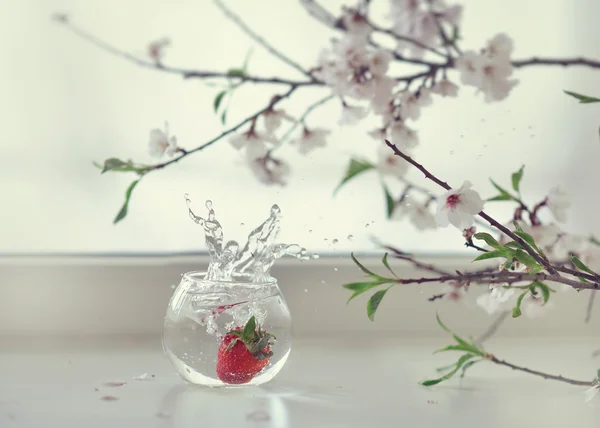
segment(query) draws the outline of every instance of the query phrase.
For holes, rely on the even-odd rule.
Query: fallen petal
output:
[[[112,396],[106,395],[108,396],[104,396],[100,397],[100,400],[107,401],[115,401],[119,400],[119,398],[114,396]]]

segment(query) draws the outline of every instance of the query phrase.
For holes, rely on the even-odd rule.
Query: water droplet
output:
[[[486,121],[485,117],[484,119],[483,117],[481,120],[482,123],[485,123]]]
[[[176,287],[176,285],[171,285],[171,289],[175,289]]]
[[[336,244],[340,241],[337,239],[333,239],[332,242],[334,244]]]
[[[463,138],[464,138],[464,135],[462,134],[458,137]]]
[[[350,242],[351,241],[354,239],[353,234],[352,236],[351,234],[347,236],[347,238]]]
[[[370,224],[368,223],[366,223],[365,226],[365,228],[369,228]]]
[[[535,138],[536,135],[534,134],[530,134],[530,138]]]
[[[516,128],[512,128],[513,131],[516,131]]]
[[[530,124],[527,129],[532,129],[532,127]]]
[[[312,233],[313,232],[311,228],[308,232],[308,233]]]
[[[310,257],[312,257],[312,259],[319,259],[320,256],[318,254],[314,254]]]
[[[323,280],[320,281],[322,282],[320,283],[325,284],[325,281]]]
[[[477,155],[476,159],[481,159],[482,157],[482,155],[480,154],[478,155]]]
[[[211,200],[207,200],[205,204],[205,207],[209,210],[213,209],[212,208],[212,202]]]
[[[307,293],[308,291],[307,287],[306,289],[305,287],[304,292]]]
[[[324,242],[328,242],[328,238],[324,238]]]
[[[334,269],[334,271],[338,271],[339,270],[336,266]]]
[[[486,144],[482,147],[486,148],[489,146]]]
[[[454,153],[454,150],[452,150],[448,153],[451,155],[455,154]]]
[[[244,225],[243,221],[241,224],[240,222],[240,226],[244,226]]]

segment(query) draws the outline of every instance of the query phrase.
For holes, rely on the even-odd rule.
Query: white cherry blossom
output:
[[[431,92],[440,95],[444,97],[456,97],[458,93],[458,85],[454,84],[447,79],[445,78],[435,83],[431,89]]]
[[[348,9],[341,19],[344,27],[347,31],[347,34],[350,38],[355,40],[360,43],[366,43],[373,30],[371,26],[367,21],[364,15],[353,9]]]
[[[536,296],[529,294],[523,299],[520,307],[522,314],[528,318],[533,319],[538,318],[546,314],[547,311],[553,307],[553,302],[549,301],[544,305],[543,299],[539,290],[538,290]]]
[[[389,52],[385,51],[376,51],[370,58],[370,62],[369,69],[372,74],[378,77],[384,76],[387,73],[392,56]]]
[[[343,103],[342,108],[342,113],[340,118],[338,122],[341,125],[351,125],[355,124],[365,118],[368,114],[368,109],[364,107],[360,106],[354,106]]]
[[[490,315],[497,313],[500,309],[505,307],[504,303],[508,302],[514,293],[514,289],[505,287],[504,285],[492,284],[489,291],[481,295],[476,299],[476,303]]]
[[[522,227],[523,231],[531,235],[538,246],[543,249],[549,248],[555,244],[558,240],[560,236],[561,231],[559,227],[554,223],[544,224],[532,226],[524,222],[520,221],[519,223]]]
[[[387,129],[385,128],[376,128],[366,133],[372,138],[378,141],[384,141],[387,136]]]
[[[302,132],[302,135],[298,138],[290,142],[298,147],[298,151],[302,154],[307,154],[313,150],[317,148],[326,146],[326,137],[332,132],[329,130],[321,128],[317,128],[309,129],[305,127]]]
[[[174,155],[177,149],[177,140],[175,136],[169,136],[169,126],[166,121],[163,130],[157,128],[151,130],[150,133],[148,148],[150,156],[159,158],[166,154],[170,156]]]
[[[281,159],[277,159],[270,156],[266,156],[264,157],[256,158],[248,162],[251,170],[258,179],[263,183],[269,185],[287,185],[286,181],[290,173],[289,165]]]
[[[417,146],[419,143],[418,135],[416,131],[407,126],[401,121],[397,121],[397,122],[390,126],[387,131],[387,134],[392,143],[400,149],[411,149]]]
[[[504,60],[509,61],[511,55],[514,47],[514,43],[510,37],[503,33],[499,33],[492,38],[487,43],[485,50],[486,55],[491,58],[497,58],[499,57]]]
[[[475,191],[471,189],[472,184],[466,180],[461,187],[457,189],[452,189],[438,199],[438,204],[436,216],[436,220],[439,226],[445,227],[451,224],[461,230],[471,227],[474,221],[474,216],[483,210],[484,203],[479,194]]]
[[[598,394],[600,391],[600,381],[597,381],[596,384],[589,389],[584,392],[585,396],[584,398],[584,402],[589,402],[595,398]]]
[[[397,206],[392,213],[391,220],[400,220],[406,217],[408,217],[412,224],[419,230],[428,230],[437,228],[437,224],[433,215],[427,205],[412,201],[408,198]]]
[[[239,150],[244,149],[246,157],[250,160],[252,160],[263,157],[267,154],[268,148],[266,142],[268,141],[273,143],[274,141],[270,136],[257,131],[256,131],[253,126],[247,131],[240,134],[235,134],[230,137],[229,140],[233,147]]]
[[[286,112],[280,109],[274,110],[276,109],[269,109],[264,112],[262,116],[265,129],[268,134],[271,134],[277,130],[281,126],[283,118],[287,117]]]
[[[570,202],[567,193],[563,191],[558,187],[553,187],[549,192],[546,203],[547,206],[556,220],[561,223],[566,221],[566,210],[570,207]]]
[[[430,105],[432,101],[430,91],[426,88],[424,88],[416,92],[404,92],[400,97],[400,115],[404,120],[409,119],[415,120],[419,118],[421,113],[421,107]]]

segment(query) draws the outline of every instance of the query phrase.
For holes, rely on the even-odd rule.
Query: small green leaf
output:
[[[384,190],[386,201],[386,209],[387,219],[391,218],[393,212],[395,207],[395,203],[386,185],[382,183],[383,188]]]
[[[227,113],[227,109],[223,110],[223,111],[221,115],[221,122],[224,126],[226,122]]]
[[[226,90],[223,90],[216,95],[214,100],[213,103],[214,112],[216,113],[217,112],[222,101],[227,92]]]
[[[370,276],[381,279],[381,277],[368,269],[358,261],[355,257],[353,253],[351,253],[351,257],[355,264],[365,273]]]
[[[539,281],[534,281],[534,286],[535,288],[540,290],[541,292],[544,304],[546,304],[548,301],[550,297],[550,288],[545,284]]]
[[[398,277],[394,272],[389,265],[388,260],[388,253],[385,253],[382,259],[382,262],[384,265],[392,275],[396,278],[398,278]]]
[[[437,379],[429,380],[422,382],[422,385],[427,386],[432,386],[437,384],[445,380],[449,379],[468,361],[476,357],[476,355],[470,354],[466,354],[461,356],[452,370],[444,376]]]
[[[246,77],[246,73],[244,69],[238,68],[229,68],[231,69],[227,70],[227,74],[230,76],[239,77]]]
[[[466,352],[464,351],[470,352],[470,347],[466,347],[462,345],[449,345],[447,346],[439,349],[435,351],[434,350],[434,354],[443,352],[452,351],[459,351]]]
[[[482,361],[483,360],[478,360],[474,361],[473,360],[469,361],[463,365],[460,377],[461,379],[464,378],[466,371],[475,364]]]
[[[482,232],[478,233],[477,232],[474,236],[476,239],[485,241],[487,245],[488,245],[495,248],[501,248],[500,244],[497,241],[493,236],[488,233]]]
[[[522,313],[520,308],[523,298],[529,293],[529,289],[520,295],[517,300],[516,305],[513,309],[512,316],[514,318],[520,317]]]
[[[593,236],[590,236],[589,238],[589,242],[593,243],[595,245],[600,246],[600,240],[599,240]]]
[[[380,290],[373,294],[367,303],[367,314],[370,320],[374,322],[374,317],[377,310],[382,300],[389,288],[385,288],[387,289]]]
[[[343,287],[354,292],[349,298],[347,304],[353,299],[359,295],[365,292],[382,284],[382,282],[359,282],[355,283],[344,284]]]
[[[454,335],[454,333],[445,326],[442,322],[439,316],[439,313],[436,312],[436,319],[439,326],[445,331]]]
[[[512,186],[514,190],[520,193],[520,182],[523,176],[524,170],[524,164],[519,170],[511,175]]]
[[[579,100],[581,104],[593,103],[600,102],[600,98],[596,98],[577,93],[569,91],[564,90],[565,93]]]
[[[522,249],[522,247],[518,242],[512,241],[505,244],[504,247],[514,249]]]
[[[242,337],[244,341],[248,342],[254,337],[256,328],[256,321],[255,316],[252,316],[248,321],[244,328]]]
[[[533,257],[527,253],[520,249],[515,252],[515,256],[519,262],[529,268],[534,269],[539,267],[539,265]]]
[[[580,270],[587,273],[594,275],[596,275],[597,274],[593,271],[583,263],[580,259],[573,255],[572,257],[571,255],[571,260],[576,267]]]
[[[128,163],[120,160],[121,159],[115,158],[110,158],[106,160],[105,159],[104,165],[102,171],[102,173],[104,173],[111,170],[123,167],[132,166]]]
[[[368,162],[364,161],[358,161],[352,158],[348,167],[345,175],[341,182],[334,191],[334,196],[340,188],[346,183],[353,178],[362,173],[375,167],[374,165]]]
[[[515,199],[511,196],[507,194],[501,194],[492,198],[487,199],[488,202],[497,201],[502,201],[511,200]]]
[[[514,226],[516,231],[523,232],[523,230],[519,223],[515,220],[512,221],[513,225]]]
[[[127,189],[125,195],[125,201],[121,209],[113,221],[113,224],[115,224],[122,220],[122,219],[126,217],[128,210],[128,206],[131,196],[132,193],[137,184],[139,183],[140,179],[139,179],[132,182]]]
[[[499,197],[500,196],[507,199],[495,199],[498,200],[515,200],[517,199],[506,190],[500,186],[491,179],[490,180],[491,184],[500,192]]]
[[[253,53],[253,48],[250,48],[247,53],[244,60],[242,68],[242,70],[247,73],[249,61]]]
[[[508,258],[509,254],[506,250],[502,249],[503,250],[499,250],[489,251],[485,253],[480,254],[479,256],[474,259],[474,261],[477,261],[489,259],[502,257],[503,258]]]

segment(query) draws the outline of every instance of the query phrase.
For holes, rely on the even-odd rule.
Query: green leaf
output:
[[[480,254],[479,256],[474,259],[474,261],[477,261],[489,259],[502,257],[503,258],[508,258],[510,253],[503,249],[501,250],[495,250]]]
[[[442,322],[439,316],[439,313],[436,312],[436,319],[439,326],[445,331],[454,335],[454,333],[445,326]]]
[[[564,90],[565,93],[579,100],[581,104],[593,103],[600,102],[600,98],[596,98],[577,93],[569,91]]]
[[[250,48],[247,53],[244,60],[242,68],[242,70],[247,73],[249,61],[253,53],[253,48]]]
[[[222,112],[221,117],[221,121],[224,126],[226,122],[227,113],[227,109],[226,109]]]
[[[239,77],[246,77],[246,73],[244,69],[240,68],[229,68],[231,69],[227,70],[227,74],[230,76]]]
[[[460,345],[449,345],[447,346],[439,349],[435,351],[434,350],[434,354],[443,352],[452,351],[459,351],[466,352],[464,351],[470,352],[470,346],[464,347],[466,346]]]
[[[370,169],[374,168],[374,165],[368,162],[364,161],[358,161],[352,158],[348,167],[345,175],[341,182],[334,191],[334,196],[340,188],[346,183],[353,178],[362,173]]]
[[[515,228],[516,231],[523,232],[523,230],[519,223],[515,220],[513,220],[512,223]]]
[[[511,175],[512,185],[513,189],[519,193],[520,193],[520,182],[523,176],[524,170],[524,164],[519,170]]]
[[[483,360],[478,360],[474,361],[472,360],[467,362],[463,365],[460,377],[461,379],[464,378],[466,371],[475,364],[482,361]]]
[[[594,275],[596,275],[597,274],[593,271],[583,263],[580,259],[573,255],[571,258],[572,263],[580,270],[587,273]]]
[[[119,160],[121,159],[115,158],[110,158],[106,160],[105,159],[104,165],[102,171],[102,173],[104,173],[111,170],[123,167],[129,166],[131,165],[126,162]]]
[[[500,192],[500,196],[506,199],[494,199],[497,200],[515,200],[517,199],[506,190],[500,186],[491,179],[490,180],[491,184]],[[495,197],[498,198],[498,197],[499,196]]]
[[[245,342],[247,342],[251,341],[255,334],[256,327],[256,323],[255,316],[252,316],[248,321],[244,328],[242,337]]]
[[[534,281],[534,286],[535,288],[540,290],[541,292],[544,304],[546,304],[548,301],[550,297],[550,288],[545,284],[539,281]]]
[[[354,292],[349,298],[347,304],[353,299],[359,295],[365,292],[382,284],[382,282],[359,282],[355,283],[344,284],[343,287]]]
[[[121,209],[113,221],[113,224],[115,224],[122,220],[122,219],[126,217],[128,210],[128,206],[131,196],[132,193],[137,184],[139,183],[140,179],[139,179],[132,182],[127,189],[125,195],[125,201]]]
[[[449,379],[468,361],[476,357],[476,355],[470,354],[466,354],[461,356],[454,367],[454,369],[442,377],[437,379],[429,380],[422,382],[422,385],[427,386],[432,386],[437,384],[445,380]]]
[[[539,267],[539,265],[533,257],[527,253],[520,249],[515,252],[515,256],[519,262],[528,267],[534,269]]]
[[[368,269],[358,261],[355,257],[353,253],[351,253],[351,257],[355,264],[365,273],[370,276],[377,278],[382,279],[381,277]]]
[[[513,309],[512,316],[514,318],[520,317],[522,313],[520,308],[523,298],[529,293],[529,289],[520,295],[517,300],[516,305]]]
[[[505,247],[513,249],[522,249],[522,246],[518,242],[512,241],[507,243],[503,246]]]
[[[480,233],[476,233],[474,236],[476,239],[485,241],[487,245],[488,245],[495,248],[502,248],[495,238],[491,235],[489,233],[481,232]]]
[[[511,200],[515,199],[511,196],[507,194],[501,194],[492,198],[487,199],[488,202],[497,201],[502,201]]]
[[[394,272],[389,265],[388,260],[388,253],[386,252],[383,257],[382,259],[382,263],[394,277],[398,278],[396,274]]]
[[[383,188],[384,190],[386,201],[386,207],[387,219],[391,218],[393,212],[395,207],[395,203],[386,185],[382,183]]]
[[[600,246],[600,240],[599,240],[593,236],[590,236],[589,238],[589,242],[590,242],[598,246]]]
[[[373,294],[367,303],[367,314],[370,320],[374,322],[374,317],[377,310],[382,300],[389,288],[385,288],[387,289],[380,290]]]
[[[214,112],[216,113],[217,112],[222,101],[227,92],[226,90],[223,90],[216,95],[214,100],[213,103]]]

